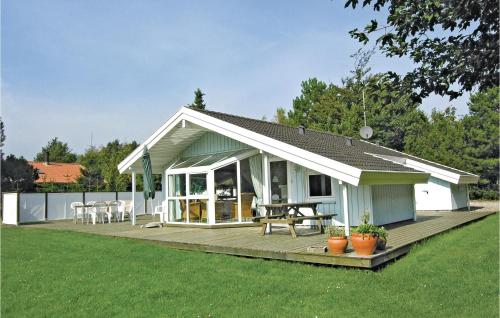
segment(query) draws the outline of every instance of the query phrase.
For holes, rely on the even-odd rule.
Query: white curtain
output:
[[[252,182],[257,199],[256,201],[257,205],[262,203],[263,201],[263,188],[262,159],[261,155],[256,155],[249,158],[249,163],[251,175]]]

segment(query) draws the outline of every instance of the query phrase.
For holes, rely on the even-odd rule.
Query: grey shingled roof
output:
[[[202,113],[251,131],[302,149],[325,157],[357,168],[362,170],[379,171],[404,172],[421,172],[419,171],[391,161],[376,157],[370,154],[376,154],[403,158],[407,158],[427,164],[448,171],[462,175],[472,175],[465,172],[428,161],[364,141],[353,139],[350,146],[346,144],[346,137],[332,134],[333,133],[323,132],[307,129],[304,135],[299,134],[299,129],[279,124],[223,113],[205,110],[193,109]]]

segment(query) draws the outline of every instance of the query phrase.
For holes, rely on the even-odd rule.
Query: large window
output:
[[[327,197],[332,196],[331,178],[328,176],[320,174],[321,175],[309,175],[308,177],[309,193],[309,197]]]
[[[169,210],[168,221],[171,222],[196,223],[208,223],[207,206],[208,201],[207,182],[207,174],[174,174],[168,176],[168,200]]]
[[[239,155],[244,154],[249,150],[240,150],[238,154],[230,152],[179,160],[175,167],[167,170],[167,180],[168,222],[177,223],[195,223],[212,224],[246,222],[252,222],[252,218],[258,214],[258,204],[262,202],[263,194],[263,161],[261,155],[256,155],[252,152],[250,157],[244,157],[240,159]],[[287,201],[287,166],[285,161],[272,163],[274,173],[272,175],[275,180],[273,190],[280,200]],[[225,158],[224,163],[210,165],[218,162]]]

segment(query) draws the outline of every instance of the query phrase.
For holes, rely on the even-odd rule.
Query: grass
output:
[[[433,238],[415,247],[408,255],[378,271],[323,267],[277,261],[270,261],[196,252],[173,250],[153,243],[63,231],[20,228],[2,228],[1,273],[1,317],[84,317],[88,316],[115,317],[360,317],[499,317],[499,218],[497,214],[478,222]]]

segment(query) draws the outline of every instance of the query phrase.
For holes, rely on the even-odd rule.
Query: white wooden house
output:
[[[301,128],[294,128],[264,121],[205,110],[199,110],[183,107],[140,146],[118,165],[120,173],[132,173],[133,179],[142,172],[141,160],[143,148],[147,147],[150,153],[153,173],[162,175],[162,180],[166,222],[170,224],[211,227],[226,226],[244,226],[252,223],[252,217],[260,213],[259,204],[278,202],[321,202],[318,211],[324,214],[336,214],[333,223],[349,226],[358,225],[362,213],[369,213],[374,224],[385,224],[416,218],[415,184],[426,184],[433,172],[420,169],[412,163],[423,161],[413,157],[409,160],[407,155],[363,141]],[[476,176],[469,175],[467,180],[472,181]]]

